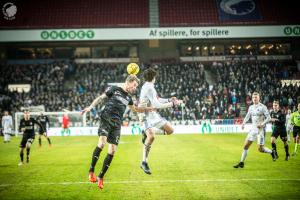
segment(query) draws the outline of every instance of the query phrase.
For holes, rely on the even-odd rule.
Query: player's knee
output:
[[[147,138],[148,141],[151,145],[155,139],[154,134],[149,134],[148,133]]]
[[[109,153],[107,154],[114,155],[116,151],[117,150],[113,148],[109,150],[108,152]]]
[[[264,152],[263,147],[259,146],[261,147],[258,147],[258,151],[262,153]]]
[[[172,127],[170,128],[167,130],[166,129],[166,134],[169,135],[174,133],[174,129]]]
[[[116,153],[117,147],[116,145],[110,144],[108,150],[108,154],[113,155]]]
[[[99,148],[103,149],[106,143],[105,141],[99,141],[97,145]]]

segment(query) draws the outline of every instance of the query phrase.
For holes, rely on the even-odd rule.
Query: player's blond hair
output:
[[[258,92],[253,92],[252,96],[257,95],[255,96],[260,96]]]
[[[140,80],[138,79],[136,75],[130,74],[132,75],[128,75],[127,79],[126,77],[126,82],[132,83],[131,82],[135,81],[139,84],[140,84]]]

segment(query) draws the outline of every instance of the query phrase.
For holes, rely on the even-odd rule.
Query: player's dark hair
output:
[[[157,72],[152,68],[148,68],[150,69],[145,70],[143,76],[145,81],[150,82],[157,76]]]

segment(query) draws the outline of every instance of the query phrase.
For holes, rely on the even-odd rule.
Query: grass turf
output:
[[[140,136],[122,136],[120,145],[105,178],[105,186],[103,190],[99,190],[96,184],[88,183],[87,176],[92,153],[98,139],[96,136],[66,137],[52,137],[53,146],[49,148],[44,137],[42,148],[38,148],[38,140],[35,141],[31,150],[30,165],[18,166],[19,156],[19,150],[18,146],[21,138],[13,138],[11,143],[5,144],[1,142],[0,147],[0,199],[113,199],[299,199],[300,192],[299,188],[300,178],[300,155],[293,157],[288,161],[284,161],[285,155],[282,142],[278,139],[277,146],[279,154],[279,160],[273,162],[270,155],[259,153],[255,144],[251,146],[244,169],[235,169],[231,167],[239,161],[245,136],[244,134],[211,134],[207,135],[185,135],[157,136],[150,153],[149,162],[153,174],[148,176],[139,167],[142,154],[142,145],[140,141]],[[107,146],[101,153],[96,169],[98,175],[107,151]],[[268,135],[266,146],[270,147],[269,141],[270,135]],[[294,145],[292,144],[289,151],[293,150]]]

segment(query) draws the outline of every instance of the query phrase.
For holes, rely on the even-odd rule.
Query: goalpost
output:
[[[69,111],[67,112],[42,112],[45,116],[48,116],[50,123],[50,128],[61,128],[62,126],[62,119],[64,114],[67,114],[69,118],[70,122],[70,127],[86,127],[86,114],[81,115],[81,112],[75,111]],[[14,118],[16,119],[14,120],[15,126],[15,135],[17,136],[19,132],[19,128],[20,120],[23,119],[24,112],[16,112]],[[30,112],[30,115],[31,117],[36,119],[41,113],[41,112]]]

